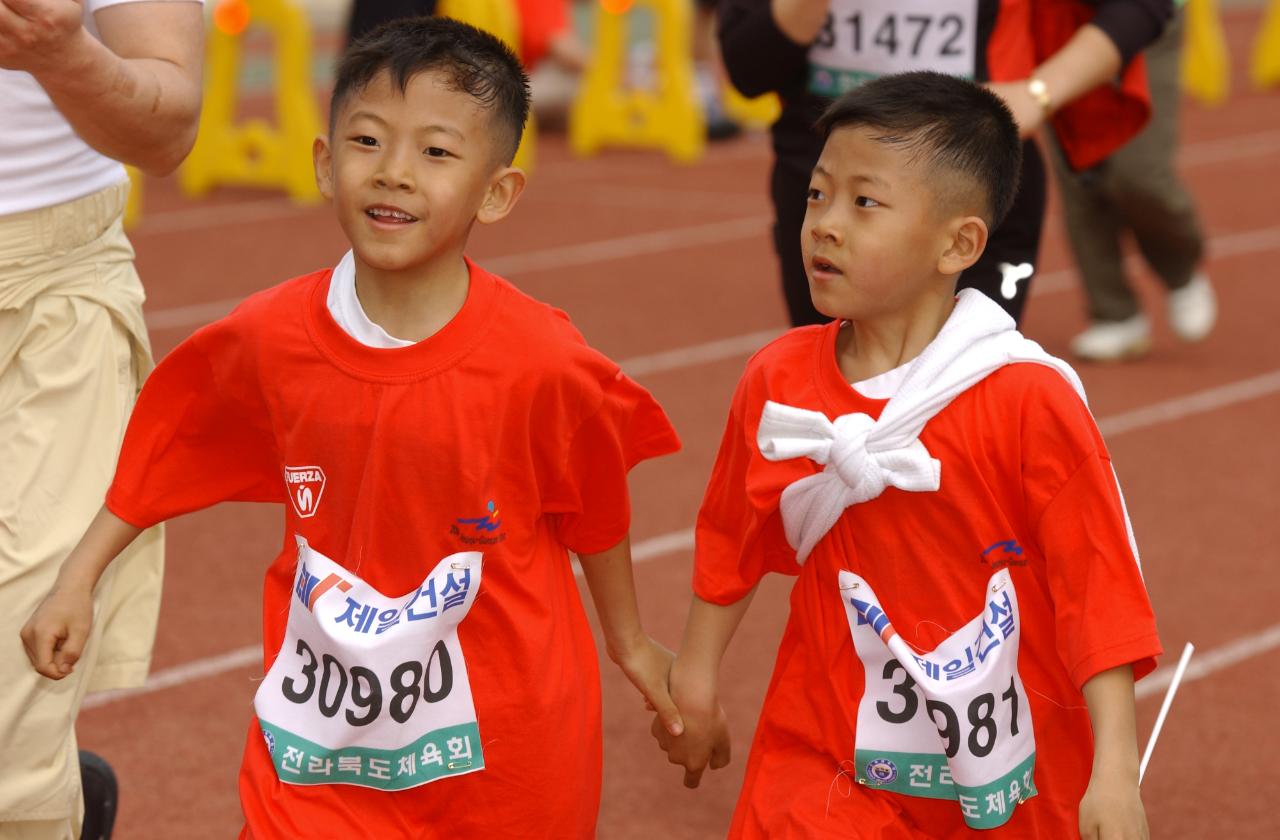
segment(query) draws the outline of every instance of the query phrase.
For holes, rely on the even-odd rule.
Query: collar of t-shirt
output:
[[[360,304],[356,291],[353,252],[348,251],[332,272],[327,298],[327,307],[335,322],[355,340],[368,347],[388,349],[407,347],[416,343],[391,336],[381,327],[370,320]]]
[[[869,399],[886,400],[893,398],[900,389],[913,361],[911,360],[895,368],[870,378],[852,383],[851,387],[861,395]]]

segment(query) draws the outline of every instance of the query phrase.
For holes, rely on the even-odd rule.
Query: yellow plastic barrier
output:
[[[705,119],[696,95],[691,50],[691,21],[693,4],[687,0],[637,0],[632,4],[617,0],[601,0],[594,13],[595,44],[593,57],[571,109],[569,123],[570,149],[585,157],[609,146],[663,150],[678,162],[693,163],[703,154],[705,143]],[[624,87],[623,76],[626,63],[630,16],[639,7],[649,8],[656,26],[655,85],[654,90],[629,90]]]
[[[1280,0],[1272,0],[1269,6],[1261,29],[1254,46],[1251,65],[1251,73],[1253,84],[1259,88],[1280,86]]]
[[[295,201],[309,203],[320,199],[314,176],[311,153],[312,142],[323,130],[311,85],[310,30],[304,13],[297,4],[288,0],[220,0],[214,9],[214,24],[208,36],[204,106],[197,143],[180,171],[179,186],[186,195],[199,196],[220,184],[284,189]],[[275,40],[273,76],[276,126],[256,118],[235,125],[242,34],[251,23],[268,30]]]
[[[514,51],[519,52],[520,34],[519,15],[513,0],[441,0],[437,8],[437,15],[472,25],[497,37],[505,43]],[[534,165],[537,128],[531,111],[513,164],[529,173]]]
[[[727,82],[722,89],[722,101],[725,112],[733,120],[745,126],[753,128],[768,128],[781,116],[781,102],[775,94],[768,94],[750,99],[746,98]]]
[[[141,172],[132,166],[125,166],[130,182],[130,187],[123,216],[123,224],[126,229],[134,227],[141,215],[142,205],[143,176]]]
[[[1217,8],[1217,0],[1188,0],[1185,9],[1185,28],[1183,49],[1181,59],[1181,84],[1184,91],[1207,105],[1218,105],[1225,101],[1229,92],[1230,80],[1229,56]]]

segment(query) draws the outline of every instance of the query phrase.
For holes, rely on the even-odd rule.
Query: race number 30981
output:
[[[435,703],[448,697],[453,687],[453,667],[448,650],[443,640],[437,642],[426,663],[410,660],[397,665],[388,676],[385,686],[380,676],[370,669],[360,666],[345,667],[334,655],[326,654],[318,657],[304,639],[298,639],[296,653],[303,661],[300,678],[286,677],[281,684],[282,695],[288,700],[300,705],[314,701],[322,715],[330,719],[345,711],[345,719],[350,725],[358,727],[373,724],[385,710],[396,723],[407,723],[420,702]]]
[[[940,700],[928,699],[924,702],[925,711],[946,743],[945,752],[947,758],[954,758],[963,744],[974,757],[983,758],[992,752],[999,736],[996,713],[1000,700],[1010,705],[1009,735],[1016,737],[1019,733],[1018,723],[1020,698],[1014,679],[1010,678],[1008,687],[997,698],[993,692],[985,692],[972,697],[964,710],[965,719],[963,723],[954,707]],[[876,710],[879,717],[887,723],[903,724],[913,719],[920,709],[920,698],[916,691],[917,683],[897,659],[890,659],[883,668],[882,678],[891,682],[901,670],[901,681],[893,685],[892,693],[903,701],[897,709],[889,701],[876,701]]]

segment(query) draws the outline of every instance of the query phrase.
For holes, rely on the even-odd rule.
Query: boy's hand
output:
[[[716,696],[714,681],[680,671],[678,664],[671,673],[671,693],[684,718],[685,732],[677,737],[664,730],[657,719],[653,724],[652,733],[662,749],[668,754],[668,762],[685,767],[684,785],[689,788],[697,788],[706,768],[719,769],[730,763],[730,740],[725,713]]]
[[[92,590],[79,587],[54,588],[37,608],[20,632],[26,653],[35,670],[49,679],[59,680],[70,674],[82,653],[90,632],[93,615]]]
[[[680,711],[673,701],[668,688],[668,680],[674,654],[647,635],[642,635],[624,650],[609,650],[609,657],[616,663],[645,698],[647,707],[657,713],[657,719],[666,730],[674,735],[683,733],[684,725]]]
[[[1095,773],[1079,806],[1079,829],[1082,840],[1149,840],[1149,831],[1136,779],[1101,776]]]

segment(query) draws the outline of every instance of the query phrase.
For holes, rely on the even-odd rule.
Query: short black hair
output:
[[[456,90],[465,93],[490,110],[495,121],[509,136],[506,145],[498,144],[506,153],[506,163],[513,159],[520,142],[530,107],[529,81],[520,61],[511,49],[496,37],[475,27],[448,18],[416,17],[395,20],[378,27],[351,43],[340,61],[331,98],[329,127],[332,132],[337,113],[349,96],[362,90],[381,72],[387,71],[403,93],[412,77],[425,71],[441,71],[449,77]]]
[[[967,177],[986,192],[983,203],[987,209],[989,226],[994,230],[1005,218],[1017,192],[1023,146],[1013,116],[999,96],[974,83],[930,70],[879,77],[846,93],[832,103],[817,122],[817,130],[825,141],[837,128],[866,127],[879,132],[876,141],[905,148],[918,160]]]

